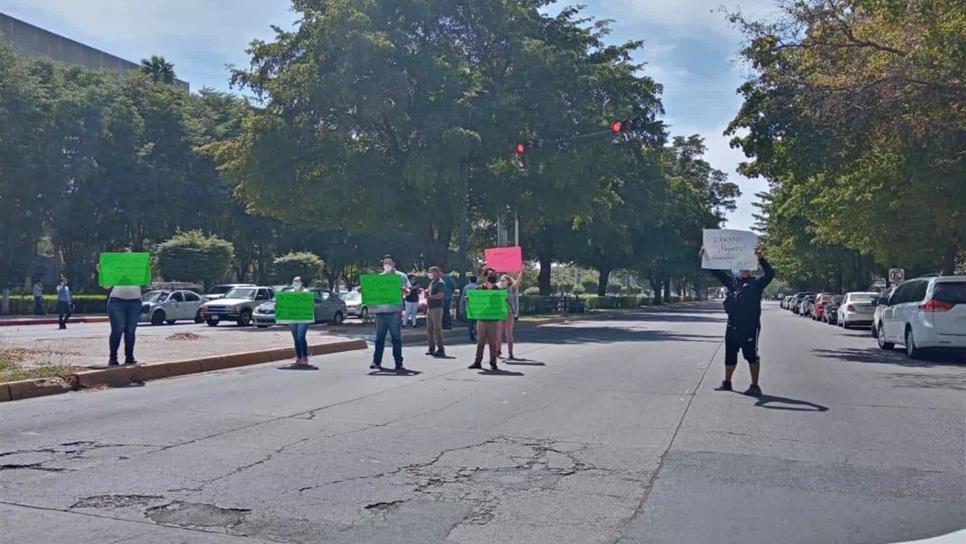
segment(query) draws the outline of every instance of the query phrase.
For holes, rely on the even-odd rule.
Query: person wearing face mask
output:
[[[66,277],[62,275],[57,290],[57,306],[59,329],[63,330],[67,328],[66,325],[73,312],[73,304],[71,294]]]
[[[403,310],[402,299],[408,293],[412,286],[407,275],[397,270],[395,260],[391,255],[385,255],[382,259],[383,271],[382,275],[396,275],[400,281],[400,304],[378,305],[369,308],[375,319],[376,335],[373,359],[370,369],[379,371],[383,370],[382,363],[387,333],[391,338],[392,350],[396,372],[404,372],[402,349],[402,314]]]
[[[296,359],[293,366],[309,366],[309,356],[307,340],[306,338],[309,326],[309,323],[290,323],[289,327],[292,333],[295,345]],[[297,292],[305,291],[301,277],[296,277],[292,279],[291,290]]]
[[[502,343],[505,338],[508,350],[508,360],[516,360],[514,353],[514,333],[515,321],[519,313],[518,300],[519,282],[519,276],[515,279],[507,275],[503,275],[497,285],[499,289],[505,289],[509,292],[507,299],[509,312],[506,320],[502,322],[501,345],[501,356],[502,354]]]
[[[738,352],[741,351],[749,366],[752,384],[744,393],[748,395],[757,396],[763,395],[759,384],[760,362],[757,347],[761,326],[761,302],[763,291],[774,278],[774,271],[763,255],[763,249],[760,245],[755,248],[755,253],[764,272],[760,277],[753,276],[750,270],[741,270],[734,276],[722,270],[711,270],[712,274],[718,279],[727,290],[724,306],[728,317],[725,341],[725,377],[718,391],[732,391],[732,378],[737,365]],[[705,251],[703,247],[699,255],[703,258]]]
[[[477,349],[475,359],[473,364],[469,366],[469,369],[482,369],[482,360],[486,346],[489,346],[490,358],[490,368],[493,372],[498,370],[497,362],[500,343],[500,334],[502,321],[490,320],[477,320]],[[495,272],[488,270],[486,277],[485,283],[475,290],[499,290],[498,283],[499,279]],[[472,299],[473,293],[471,292],[467,294],[467,298]]]
[[[442,273],[439,267],[434,266],[429,269],[431,280],[427,296],[427,334],[429,346],[427,355],[442,358],[446,357],[443,341],[444,301],[446,287],[442,279]]]

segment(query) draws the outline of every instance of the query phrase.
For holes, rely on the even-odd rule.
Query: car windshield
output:
[[[164,291],[150,291],[143,296],[142,299],[145,302],[162,302],[168,299],[169,293]]]
[[[215,287],[210,290],[210,294],[223,294],[230,291],[234,288],[229,285],[220,285]]]
[[[966,282],[937,282],[934,290],[933,299],[944,302],[959,303],[966,303]]]
[[[353,291],[345,294],[342,297],[344,301],[349,302],[357,302],[361,300],[361,293]]]
[[[839,295],[832,298],[832,302],[835,304],[841,304],[844,300],[844,296],[840,295]]]
[[[255,288],[234,288],[227,292],[225,296],[226,299],[250,299],[254,298],[256,290]]]
[[[853,293],[851,296],[851,301],[856,302],[873,302],[878,299],[878,295],[871,293]]]

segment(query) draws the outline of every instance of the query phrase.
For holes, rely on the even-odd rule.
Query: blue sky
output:
[[[752,223],[754,193],[768,187],[762,180],[746,180],[734,171],[743,158],[740,151],[731,149],[722,133],[742,102],[735,92],[746,70],[733,62],[742,40],[717,8],[739,9],[750,15],[765,16],[775,13],[775,0],[583,0],[586,15],[613,20],[611,39],[616,42],[639,38],[646,42],[637,59],[648,64],[644,71],[665,86],[663,100],[673,135],[702,134],[709,146],[708,160],[740,184],[743,194],[737,211],[729,219],[729,228],[748,228]],[[135,62],[156,53],[174,63],[178,77],[189,82],[194,90],[206,86],[228,91],[228,64],[243,66],[247,63],[246,46],[254,38],[269,39],[273,35],[269,25],[290,26],[296,18],[284,0],[0,0],[0,11]]]

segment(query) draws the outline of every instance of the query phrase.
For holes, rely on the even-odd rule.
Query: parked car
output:
[[[868,326],[872,323],[876,305],[879,295],[874,292],[849,292],[840,306],[837,311],[837,324],[841,327],[847,329],[854,326]]]
[[[196,293],[186,290],[169,291],[165,290],[153,290],[144,294],[142,298],[142,310],[139,321],[144,322],[149,322],[153,325],[172,324],[179,320],[192,320],[198,323],[202,322],[200,311],[201,306],[206,300]]]
[[[800,313],[801,306],[802,300],[807,296],[812,295],[815,293],[805,292],[800,292],[793,296],[793,297],[789,303],[789,310],[796,314]]]
[[[873,338],[878,338],[878,333],[879,325],[883,311],[888,307],[888,302],[889,298],[902,284],[896,284],[889,291],[882,294],[877,298],[871,329],[871,334]]]
[[[803,317],[809,317],[811,314],[813,304],[816,299],[816,295],[810,294],[802,297],[797,314]]]
[[[217,300],[204,303],[201,308],[201,315],[209,326],[214,327],[223,321],[234,321],[240,326],[247,326],[251,324],[255,308],[263,303],[274,299],[274,290],[269,287],[244,286],[234,288],[226,293],[223,298]]]
[[[897,344],[902,344],[908,356],[913,358],[921,356],[924,350],[935,348],[966,348],[966,275],[929,277],[918,278],[905,282],[892,293],[882,314],[878,326],[878,342],[881,349],[891,349]]]
[[[787,295],[781,298],[780,307],[783,309],[787,309],[789,301],[790,301],[793,296],[794,295]]]
[[[845,299],[845,295],[834,295],[831,300],[828,301],[824,304],[822,316],[822,321],[831,325],[836,325],[838,321],[838,310],[842,303]]]
[[[822,293],[817,295],[810,314],[813,320],[817,320],[818,321],[823,320],[825,309],[825,305],[830,302],[835,295],[834,293]]]
[[[368,319],[369,315],[368,307],[363,303],[361,293],[357,291],[350,291],[340,296],[346,305],[346,315],[350,317],[355,317],[364,321]]]
[[[327,322],[338,324],[342,323],[347,314],[347,305],[338,294],[322,289],[310,289],[315,295],[315,323]],[[253,315],[254,324],[259,328],[264,328],[275,324],[275,300],[260,304],[256,309]],[[289,287],[282,290],[292,289]]]
[[[217,285],[209,290],[210,292],[204,295],[208,301],[224,298],[225,294],[238,287],[257,287],[253,284],[239,283],[233,284],[225,284]]]

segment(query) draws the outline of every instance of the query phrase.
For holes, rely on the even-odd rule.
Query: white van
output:
[[[891,349],[897,344],[903,344],[909,357],[919,357],[924,349],[939,348],[966,348],[966,275],[913,278],[899,286],[890,296],[879,320],[877,337],[880,348]]]

